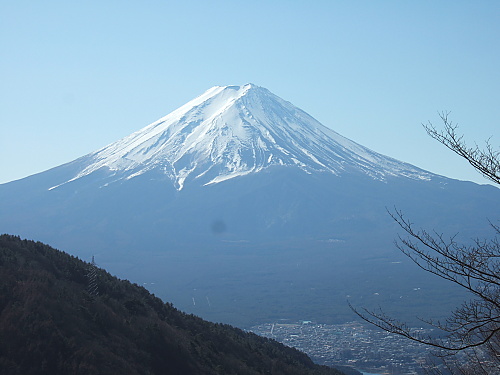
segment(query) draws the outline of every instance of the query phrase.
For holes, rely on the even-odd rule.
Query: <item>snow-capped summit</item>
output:
[[[106,168],[113,173],[115,180],[131,179],[153,169],[160,170],[171,179],[178,190],[182,189],[187,181],[195,180],[204,185],[214,184],[236,177],[258,172],[272,166],[287,166],[302,169],[305,173],[322,172],[337,174],[345,172],[360,172],[377,179],[383,179],[389,175],[399,175],[412,178],[429,179],[431,174],[409,165],[381,155],[351,141],[324,126],[308,114],[264,88],[251,84],[240,86],[216,86],[164,117],[140,130],[85,157],[86,164],[69,182],[90,174],[102,168]]]

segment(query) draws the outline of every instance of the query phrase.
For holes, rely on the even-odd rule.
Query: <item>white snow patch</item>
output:
[[[251,84],[241,86],[216,86],[155,122],[136,132],[93,153],[88,155],[92,161],[86,165],[71,179],[48,190],[52,190],[62,185],[88,175],[104,167],[117,173],[118,179],[131,179],[157,168],[171,178],[177,189],[182,190],[189,176],[201,181],[205,185],[216,184],[233,178],[259,172],[270,166],[276,165],[297,167],[309,174],[318,171],[339,175],[350,171],[362,173],[382,181],[389,176],[398,176],[415,179],[428,180],[432,178],[432,174],[370,150],[347,139],[327,128],[306,113],[262,88]],[[213,171],[218,171],[214,178]]]

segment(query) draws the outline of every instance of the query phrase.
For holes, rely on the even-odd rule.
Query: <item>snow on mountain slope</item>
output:
[[[236,177],[261,171],[271,166],[287,166],[299,168],[307,173],[320,172],[339,174],[346,172],[360,172],[380,180],[388,176],[401,176],[417,179],[430,179],[432,174],[372,151],[345,138],[322,125],[308,114],[261,87],[249,84],[242,86],[216,86],[164,117],[140,130],[85,157],[86,163],[78,174],[67,182],[86,176],[102,168],[106,168],[114,174],[116,180],[131,179],[153,169],[159,170],[170,178],[178,190],[183,189],[187,180],[198,180],[204,185],[217,183]]]

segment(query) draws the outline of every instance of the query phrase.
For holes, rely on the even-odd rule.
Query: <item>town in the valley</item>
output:
[[[302,321],[297,323],[284,322],[263,324],[252,327],[251,331],[262,336],[272,338],[289,346],[294,347],[308,354],[315,362],[331,366],[338,365],[349,366],[364,372],[383,374],[424,374],[423,365],[428,362],[432,349],[430,347],[417,343],[394,334],[372,328],[364,324],[356,322],[334,325],[320,324],[309,321]],[[431,330],[422,329],[422,334],[430,334]]]

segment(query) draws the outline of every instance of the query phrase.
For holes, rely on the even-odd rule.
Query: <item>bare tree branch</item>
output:
[[[435,338],[421,335],[420,331],[411,328],[405,323],[386,315],[382,310],[372,311],[363,308],[359,311],[349,303],[350,308],[362,319],[386,331],[432,347],[439,350],[438,355],[443,358],[463,354],[465,361],[458,358],[443,360],[450,373],[461,374],[500,374],[500,242],[498,238],[500,234],[500,226],[489,222],[495,234],[489,239],[474,239],[471,244],[459,244],[454,236],[447,239],[442,234],[414,228],[414,224],[405,217],[402,212],[396,208],[388,213],[408,236],[404,238],[400,236],[395,242],[398,249],[411,259],[421,269],[459,286],[471,293],[473,299],[465,302],[453,312],[444,323],[422,320],[447,335],[443,338]],[[430,122],[424,126],[428,134],[454,152],[467,160],[475,169],[492,182],[500,185],[500,151],[495,151],[488,140],[485,149],[481,150],[477,145],[471,149],[464,142],[462,136],[457,134],[458,127],[449,120],[448,113],[442,112],[440,117],[444,125],[442,130],[437,130]],[[432,363],[429,373],[435,373],[436,368]]]
[[[500,185],[500,152],[494,150],[489,140],[486,141],[486,146],[485,150],[481,150],[477,145],[473,148],[468,147],[463,140],[463,136],[457,134],[458,126],[448,119],[449,112],[441,112],[439,115],[444,125],[444,130],[437,130],[430,121],[424,127],[429,135],[457,154],[464,158],[479,172],[485,177],[495,183]]]

